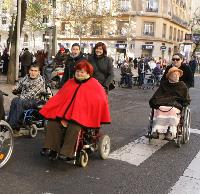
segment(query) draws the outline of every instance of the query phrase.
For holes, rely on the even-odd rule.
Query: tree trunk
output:
[[[16,63],[15,65],[16,57],[16,46],[17,30],[17,20],[16,20],[11,42],[10,56],[8,69],[7,82],[7,83],[12,84],[16,83],[15,82],[16,76]],[[26,0],[22,0],[21,5],[21,20],[20,29],[20,33],[22,32],[22,28],[24,24],[26,17],[26,13],[27,5]]]

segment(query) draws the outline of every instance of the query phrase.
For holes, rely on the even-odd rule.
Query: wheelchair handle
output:
[[[8,96],[8,94],[3,92],[2,93],[3,96]]]

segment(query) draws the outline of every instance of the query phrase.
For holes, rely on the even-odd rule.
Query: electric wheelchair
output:
[[[107,159],[109,155],[110,151],[111,144],[110,141],[110,137],[99,132],[99,129],[90,129],[82,128],[79,133],[77,141],[75,147],[74,163],[75,164],[82,167],[86,167],[88,163],[89,159],[89,155],[92,153],[97,152],[99,153],[101,159]]]
[[[45,88],[45,92],[41,92],[38,96],[37,102],[32,105],[32,108],[30,108],[24,111],[22,117],[21,115],[20,124],[20,130],[22,135],[28,136],[32,138],[35,138],[37,135],[38,130],[45,130],[46,122],[45,118],[41,115],[40,116],[39,111],[42,107],[49,99],[49,98],[53,96],[53,93],[49,84],[46,83]],[[13,94],[18,95],[16,91],[13,91]]]
[[[23,115],[22,128],[25,128],[25,133],[23,134],[27,135],[32,138],[35,138],[37,135],[38,130],[45,130],[46,122],[47,122],[43,116],[39,114],[39,111],[42,107],[48,100],[53,94],[49,86],[47,89],[46,87],[46,92],[44,92],[40,93],[38,102],[36,104],[34,108],[31,108],[24,111]]]
[[[189,140],[190,136],[190,132],[191,118],[191,114],[190,110],[188,106],[184,106],[180,111],[180,119],[178,124],[176,128],[176,134],[174,138],[171,140],[174,140],[177,146],[178,147],[180,148],[182,144],[186,144]],[[150,142],[152,138],[152,131],[154,123],[154,117],[155,109],[152,108],[149,119],[148,131],[146,137],[148,137]]]

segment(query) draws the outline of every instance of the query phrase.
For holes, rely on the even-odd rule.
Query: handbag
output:
[[[114,89],[115,87],[115,80],[113,80],[109,85],[108,91],[109,90],[110,91]]]

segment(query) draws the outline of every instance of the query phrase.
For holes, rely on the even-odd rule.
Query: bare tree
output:
[[[115,16],[116,10],[117,12],[118,1],[106,0],[63,0],[61,8],[61,10],[56,10],[59,14],[56,19],[60,19],[65,25],[65,30],[78,37],[80,42],[81,42],[82,37],[88,36],[92,34],[93,35],[97,35],[97,36],[101,35],[102,31],[101,27],[103,23],[111,21]]]
[[[27,29],[31,30],[34,42],[34,48],[35,46],[35,32],[42,31],[44,31],[47,27],[44,20],[44,16],[49,17],[52,13],[52,7],[48,0],[35,0],[33,1],[29,1],[27,9],[26,20],[25,27],[26,25]]]
[[[11,42],[10,57],[9,63],[8,72],[7,82],[10,84],[14,84],[16,77],[16,70],[17,70],[15,62],[16,60],[16,47],[17,31],[17,20],[15,20],[15,24],[14,29],[12,36]],[[21,3],[21,18],[20,33],[22,30],[23,26],[26,19],[26,16],[27,4],[26,0],[22,0]]]

